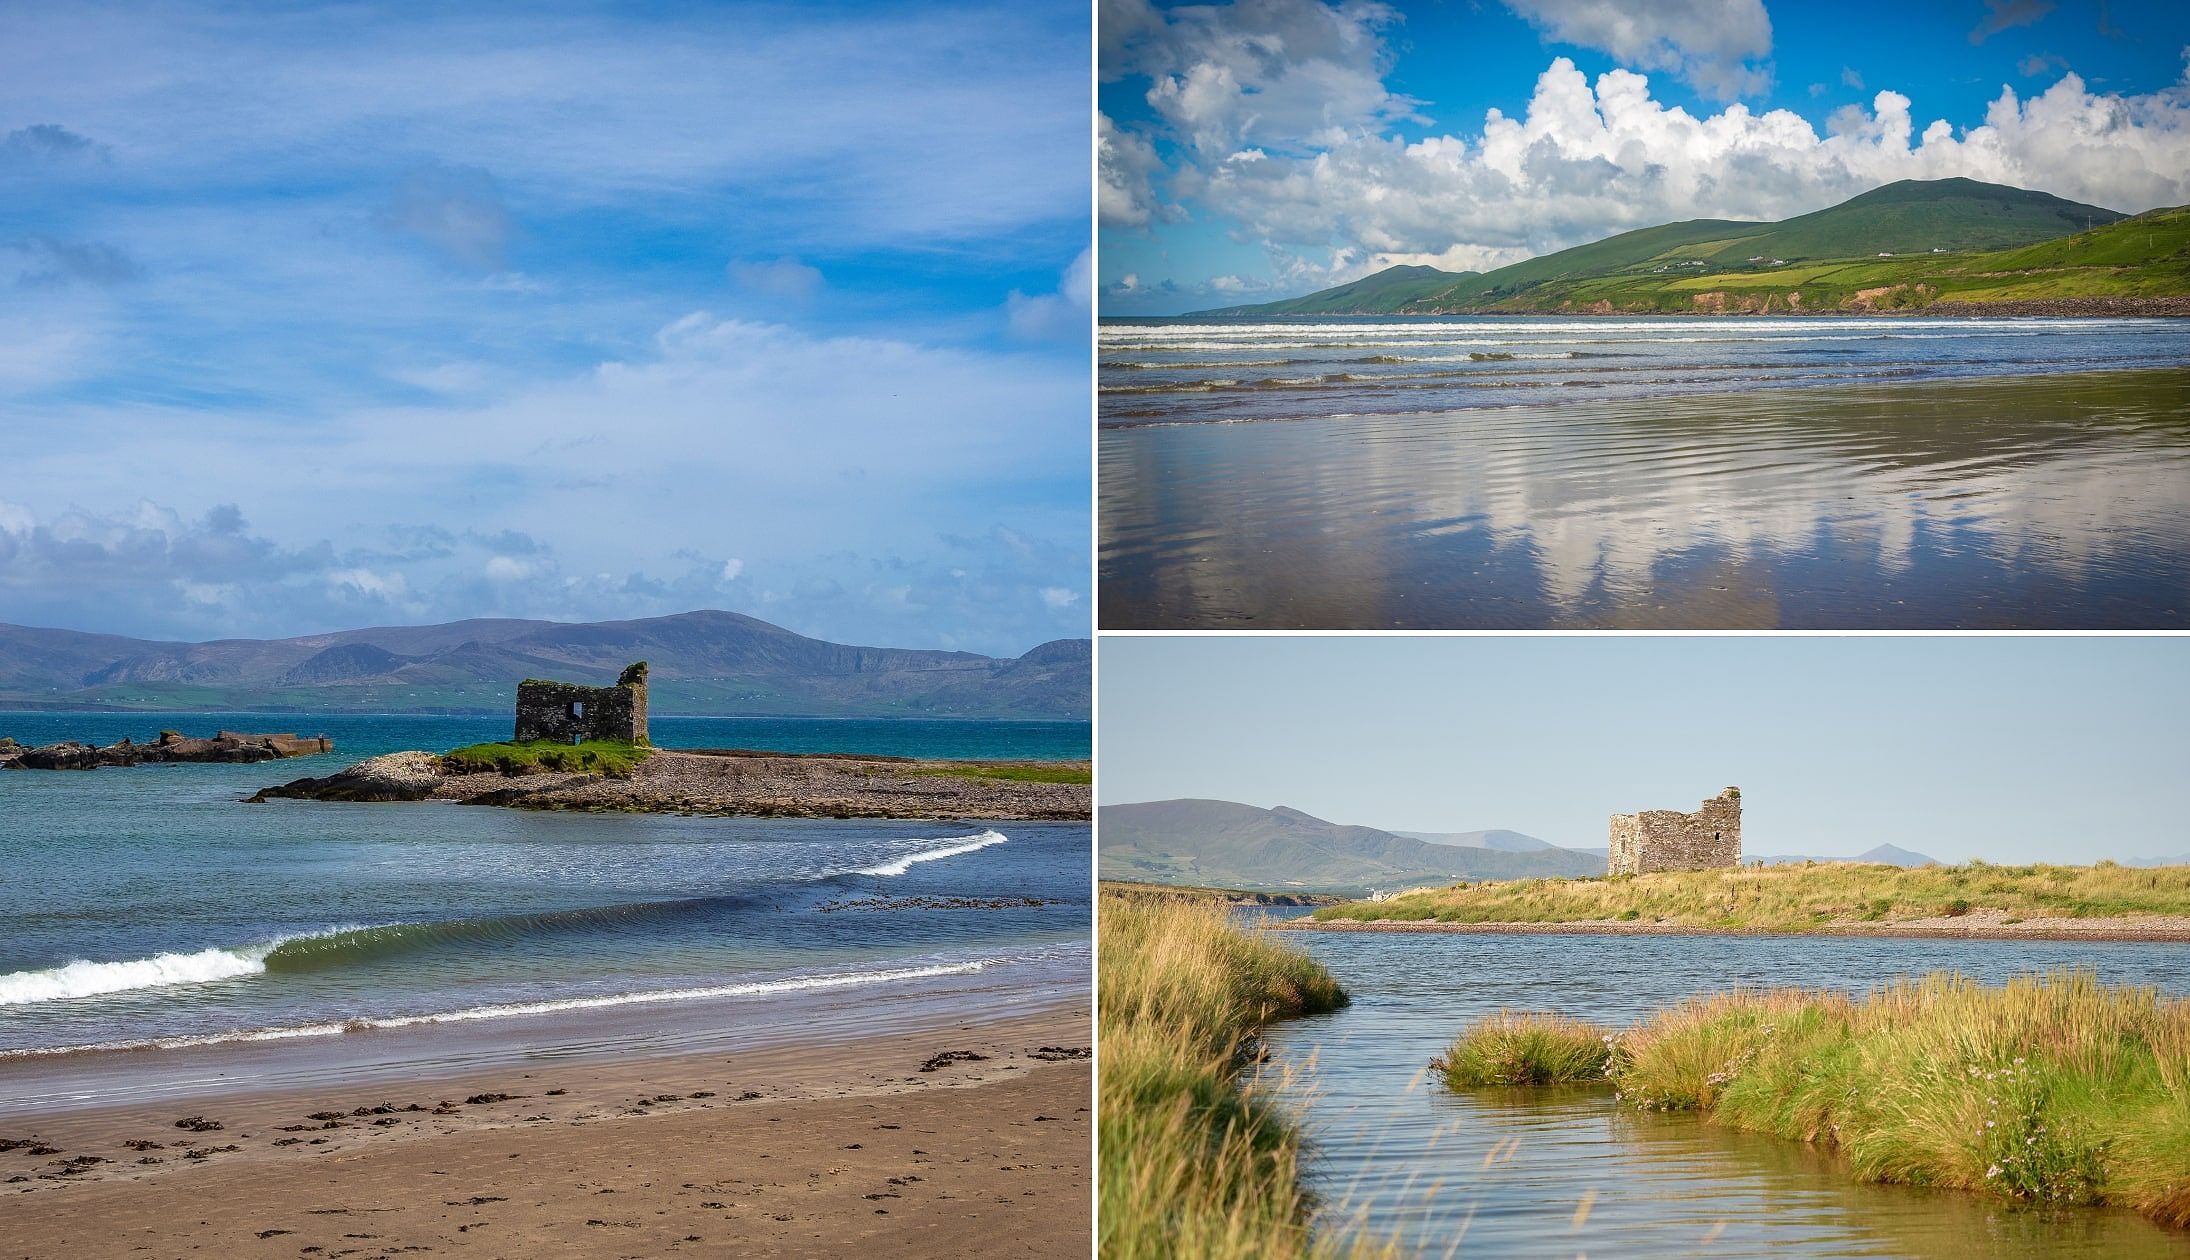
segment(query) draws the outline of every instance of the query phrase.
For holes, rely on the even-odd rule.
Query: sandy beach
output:
[[[1091,1226],[1091,1016],[1084,1002],[990,1020],[970,1019],[844,1043],[648,1058],[544,1062],[425,1081],[243,1093],[0,1118],[0,1251],[4,1257],[381,1256],[430,1253],[487,1256],[815,1255],[966,1256],[1085,1255]]]

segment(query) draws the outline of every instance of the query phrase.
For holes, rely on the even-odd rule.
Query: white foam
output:
[[[949,839],[941,848],[918,851],[882,864],[852,870],[844,873],[851,874],[881,876],[897,876],[906,874],[913,864],[939,860],[961,855],[1006,842],[1008,837],[992,829],[976,835]]]
[[[633,993],[491,1005],[438,1013],[353,1019],[344,1023],[327,1023],[72,1046],[0,1051],[0,1060],[49,1056],[95,1050],[173,1049],[241,1042],[256,1042],[339,1035],[349,1033],[623,1006],[722,997],[755,996],[834,989],[980,972],[1007,959],[991,958],[966,962]]]
[[[77,960],[52,968],[11,973],[0,977],[0,1007],[69,999],[140,989],[205,983],[265,972],[265,958],[274,946],[270,944],[239,949],[211,948],[191,953],[162,953],[148,958],[107,962]]]

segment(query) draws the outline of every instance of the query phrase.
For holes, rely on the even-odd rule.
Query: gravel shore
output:
[[[974,820],[1083,820],[1091,817],[1091,784],[1028,781],[1004,776],[1029,763],[935,761],[744,752],[697,752],[657,749],[625,779],[573,773],[449,773],[434,754],[411,752],[375,757],[330,776],[264,789],[254,800],[281,798],[353,801],[439,800],[546,810],[650,812],[758,816],[930,818]],[[1038,763],[1045,768],[1086,769],[1081,763]]]

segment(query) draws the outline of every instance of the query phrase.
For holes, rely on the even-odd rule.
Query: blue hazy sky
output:
[[[722,606],[836,640],[1009,652],[1088,629],[1089,16],[1084,3],[975,3],[918,4],[7,4],[0,26],[0,620],[164,637],[269,635],[485,615],[607,619]]]
[[[2128,212],[2190,202],[2190,9],[2160,0],[1961,0],[1916,4],[1855,0],[1827,4],[1773,0],[1519,0],[1396,4],[1279,0],[1200,5],[1104,0],[1100,7],[1101,305],[1106,314],[1160,313],[1302,293],[1402,262],[1476,271],[1654,223],[1701,217],[1776,219],[1821,208],[1891,180],[1959,175],[2026,186]]]
[[[1108,804],[1192,796],[1293,807],[1335,822],[1414,831],[1516,830],[1571,847],[1602,846],[1609,814],[1648,808],[1690,809],[1728,784],[1742,788],[1747,853],[1849,856],[1888,842],[1946,860],[2086,862],[2190,855],[2190,637],[1778,637],[1106,637],[1100,650],[1099,798]]]

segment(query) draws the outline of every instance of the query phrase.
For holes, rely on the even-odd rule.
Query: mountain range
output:
[[[1092,644],[1085,639],[1053,640],[1012,659],[963,652],[850,646],[809,638],[750,616],[724,611],[699,611],[638,620],[582,623],[480,618],[430,626],[380,627],[273,640],[236,639],[187,644],[0,624],[0,709],[228,710],[464,713],[508,711],[519,679],[536,676],[606,685],[632,660],[648,660],[654,713],[1086,719],[1090,713]]]
[[[1252,317],[1378,314],[1589,313],[1784,313],[1926,309],[1977,311],[2027,308],[2038,302],[2130,304],[2190,299],[2190,207],[2156,210],[2137,217],[2020,188],[1958,178],[1890,183],[1827,209],[1777,222],[1702,219],[1637,230],[1485,272],[1449,272],[1426,266],[1396,266],[1350,283],[1294,299],[1196,312],[1200,316]]]
[[[1391,831],[1332,823],[1286,806],[1269,809],[1220,800],[1181,799],[1105,806],[1099,812],[1099,872],[1104,879],[1245,889],[1360,893],[1434,883],[1554,876],[1596,876],[1606,873],[1606,849],[1567,848],[1510,829],[1443,833]],[[1772,865],[1835,861],[1867,862],[1909,867],[1934,864],[1934,859],[1888,843],[1853,858],[1770,855],[1745,859]]]

